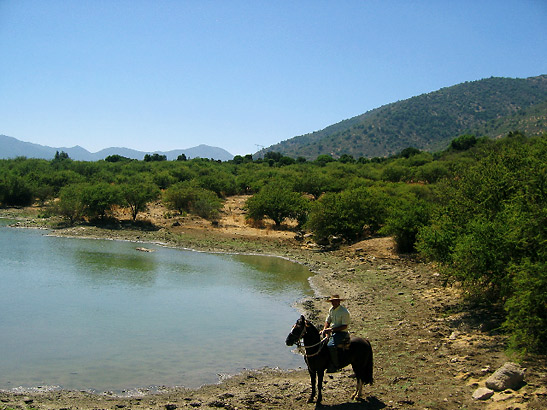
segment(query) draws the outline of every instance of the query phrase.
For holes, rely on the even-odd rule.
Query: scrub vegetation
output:
[[[115,156],[96,162],[73,161],[65,152],[58,152],[52,160],[21,158],[0,161],[0,203],[2,207],[19,207],[42,204],[47,215],[61,217],[65,226],[83,223],[101,225],[115,222],[115,212],[125,208],[130,217],[127,223],[142,223],[139,217],[149,205],[161,201],[174,215],[195,215],[217,224],[225,200],[235,195],[250,195],[244,208],[249,222],[258,226],[266,219],[273,221],[276,229],[294,229],[301,237],[308,234],[326,251],[370,237],[393,236],[399,253],[413,253],[426,260],[438,263],[446,283],[459,283],[470,300],[504,310],[503,330],[510,335],[512,348],[524,351],[544,351],[547,347],[547,163],[547,135],[528,137],[519,132],[512,132],[499,140],[463,135],[453,140],[448,149],[433,154],[410,147],[388,158],[354,158],[347,154],[337,159],[321,154],[314,162],[269,151],[262,159],[239,155],[226,162],[197,158],[168,161],[162,156],[150,156],[141,161]]]

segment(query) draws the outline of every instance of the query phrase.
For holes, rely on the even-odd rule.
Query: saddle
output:
[[[351,340],[350,333],[348,332],[344,332],[345,334],[345,336],[343,340],[339,343],[338,343],[336,347],[339,349],[343,350],[347,350],[350,348]]]

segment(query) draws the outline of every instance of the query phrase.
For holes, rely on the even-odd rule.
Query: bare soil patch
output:
[[[521,364],[527,368],[525,385],[518,390],[499,392],[486,402],[472,400],[473,391],[484,384],[485,379],[506,361],[519,359],[505,354],[505,337],[496,330],[497,323],[488,310],[472,310],[462,303],[457,288],[444,287],[434,267],[396,253],[391,238],[374,238],[329,252],[319,252],[310,240],[295,240],[295,232],[288,227],[278,231],[267,221],[262,228],[246,224],[243,209],[245,197],[235,197],[228,200],[218,226],[196,217],[174,215],[158,204],[139,217],[140,224],[122,223],[100,227],[84,225],[54,230],[54,235],[83,236],[165,243],[175,246],[207,251],[252,253],[278,255],[307,265],[314,274],[312,282],[317,294],[300,305],[302,312],[317,325],[321,326],[329,306],[323,297],[335,293],[343,294],[352,316],[351,332],[370,339],[374,353],[374,385],[365,387],[363,400],[350,401],[355,382],[350,368],[326,377],[322,407],[342,409],[547,409],[547,364],[544,356],[524,358]],[[194,389],[166,387],[158,392],[146,392],[126,398],[111,394],[39,389],[32,391],[0,391],[0,409],[179,409],[183,408],[266,409],[310,409],[316,405],[306,403],[310,390],[309,378],[302,359],[302,370],[257,369],[236,375],[217,384]],[[23,210],[3,210],[0,215],[22,218],[20,226],[39,227],[48,223],[38,217],[39,208]],[[251,340],[248,349],[260,349]],[[287,323],[288,334],[293,323]]]

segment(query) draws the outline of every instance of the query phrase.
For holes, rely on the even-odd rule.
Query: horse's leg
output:
[[[318,389],[317,404],[321,404],[322,400],[322,387],[324,375],[324,369],[322,369],[318,371]]]
[[[363,381],[360,379],[356,377],[357,381],[356,382],[356,389],[354,393],[351,397],[352,400],[355,400],[356,398],[360,398],[362,397],[362,393]]]
[[[312,369],[308,369],[310,375],[311,387],[311,394],[308,400],[308,403],[312,403],[315,397],[316,391],[315,382],[316,384],[316,372],[311,370]]]

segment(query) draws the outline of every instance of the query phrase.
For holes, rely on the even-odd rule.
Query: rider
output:
[[[350,312],[340,303],[343,301],[337,293],[327,300],[331,302],[332,306],[329,310],[322,333],[330,336],[327,346],[328,346],[331,357],[331,365],[327,371],[328,372],[334,372],[339,368],[338,353],[337,348],[345,342],[349,337],[347,330],[350,320]]]

